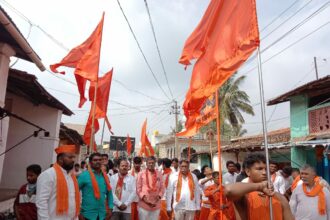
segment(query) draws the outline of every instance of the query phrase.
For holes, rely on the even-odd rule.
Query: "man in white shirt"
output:
[[[171,206],[173,201],[173,207],[175,218],[177,220],[194,220],[195,213],[200,211],[200,194],[201,194],[197,178],[195,175],[190,172],[189,167],[189,162],[186,160],[181,160],[180,163],[180,169],[179,173],[174,174],[170,176],[170,180],[169,187],[166,193],[167,202],[167,206],[168,216],[170,216],[172,208]]]
[[[226,165],[228,171],[225,175],[224,173],[223,180],[223,184],[225,185],[233,183],[237,182],[236,181],[236,179],[238,175],[236,172],[236,164],[232,161],[228,161],[227,160]]]
[[[292,176],[291,178],[292,170],[291,166],[285,166],[283,169],[276,172],[276,176],[274,181],[273,183],[274,187],[274,191],[279,193],[283,195],[286,195],[287,190],[289,190],[293,181]]]
[[[36,203],[38,215],[38,220],[68,220],[77,219],[80,210],[76,209],[78,208],[80,203],[80,198],[79,191],[78,184],[73,172],[71,172],[74,166],[75,160],[75,145],[66,145],[56,148],[55,150],[57,154],[57,162],[50,168],[41,173],[37,181]],[[58,204],[57,199],[64,201],[68,201],[67,205],[63,203]],[[66,190],[66,194],[60,193]],[[62,198],[66,195],[69,198]],[[64,185],[67,187],[60,187]]]
[[[320,184],[320,181],[316,181],[317,178],[315,169],[309,165],[306,165],[301,168],[301,173],[300,174],[303,184],[298,185],[294,190],[291,197],[289,204],[292,212],[296,220],[330,220],[330,193],[325,187]]]
[[[209,167],[205,167],[204,172],[205,178],[199,180],[199,184],[202,191],[202,203],[201,208],[200,219],[207,220],[210,212],[211,205],[209,199],[204,194],[204,190],[208,187],[214,184],[212,173],[212,169]]]
[[[129,175],[133,176],[135,180],[135,182],[139,173],[142,169],[141,167],[142,163],[142,158],[137,156],[133,158],[133,166],[131,170],[129,171]],[[137,206],[139,199],[137,195],[136,196],[134,199],[134,200],[131,205],[131,219],[134,220],[138,220],[138,206]]]
[[[173,158],[172,161],[171,170],[172,168],[173,173],[178,173],[179,171],[179,162],[177,158]]]
[[[116,174],[110,177],[110,182],[113,194],[114,202],[114,207],[112,216],[110,220],[131,220],[131,204],[136,197],[136,183],[135,179],[132,175],[128,175],[128,171],[129,163],[125,160],[121,160],[119,163],[119,173]]]

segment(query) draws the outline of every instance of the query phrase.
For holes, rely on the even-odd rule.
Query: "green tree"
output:
[[[249,97],[246,92],[240,89],[240,87],[245,80],[245,76],[241,76],[237,78],[235,74],[230,78],[220,87],[219,91],[219,108],[220,114],[221,134],[225,139],[244,135],[247,132],[245,128],[242,131],[242,126],[245,122],[242,112],[250,115],[254,115],[253,107],[251,106]],[[216,123],[213,121],[210,125],[212,129],[216,130]],[[206,125],[200,132],[204,132],[209,128]]]

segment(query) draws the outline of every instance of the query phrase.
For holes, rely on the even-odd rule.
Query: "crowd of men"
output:
[[[299,169],[286,166],[279,170],[276,163],[270,161],[271,186],[267,181],[266,159],[263,154],[256,153],[248,155],[244,160],[242,171],[239,164],[229,160],[226,164],[228,172],[223,175],[221,185],[219,181],[219,172],[213,172],[211,167],[205,166],[200,170],[190,171],[189,161],[173,159],[157,159],[153,156],[145,158],[136,157],[130,162],[123,158],[113,163],[106,154],[92,153],[87,160],[75,165],[75,145],[66,145],[56,148],[57,162],[42,173],[40,165],[32,165],[27,168],[27,184],[23,185],[19,191],[15,201],[14,208],[17,219],[30,220],[38,219],[43,220],[69,220],[73,219],[88,220],[173,220],[218,220],[221,214],[223,220],[247,219],[251,220],[270,219],[270,197],[272,205],[274,220],[330,220],[330,189],[328,183],[322,178],[317,176],[314,168],[306,164]]]

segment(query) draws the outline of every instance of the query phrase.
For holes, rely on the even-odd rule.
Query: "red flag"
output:
[[[199,115],[205,101],[246,61],[251,54],[259,45],[259,34],[257,21],[255,0],[233,0],[229,1],[221,0],[212,0],[208,8],[198,26],[187,40],[180,59],[180,63],[188,65],[192,59],[196,58],[198,59],[194,67],[190,83],[190,87],[186,96],[183,108],[187,119],[191,127]]]
[[[155,153],[147,136],[146,133],[147,119],[146,119],[143,124],[141,134],[141,144],[140,155],[145,154],[145,156],[153,156]]]
[[[65,74],[65,71],[59,72],[57,69],[58,67],[63,66],[75,68],[75,74],[79,92],[80,94],[80,100],[79,107],[81,107],[86,100],[84,94],[86,80],[93,81],[97,81],[98,77],[99,65],[101,45],[103,28],[104,18],[104,12],[102,18],[97,27],[86,41],[74,48],[58,63],[51,65],[50,64],[50,68],[53,72],[58,73]]]
[[[129,134],[127,134],[127,142],[126,143],[128,156],[129,155],[131,154],[132,146],[131,140],[129,136]]]
[[[99,129],[99,126],[98,119],[104,118],[110,132],[113,134],[110,123],[106,114],[107,112],[107,108],[110,92],[111,82],[112,78],[113,70],[108,71],[103,77],[100,77],[97,83],[95,112],[94,121],[94,135],[96,134]],[[92,119],[93,111],[94,99],[94,95],[96,83],[92,82],[90,86],[89,95],[89,99],[92,100],[90,114],[86,126],[83,138],[86,144],[90,144],[92,127]]]

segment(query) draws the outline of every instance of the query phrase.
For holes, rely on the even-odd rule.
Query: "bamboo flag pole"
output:
[[[94,146],[94,129],[95,131],[94,122],[95,118],[96,100],[98,84],[98,77],[97,78],[94,93],[94,97],[92,109],[92,127],[91,131],[90,148],[93,146]],[[101,50],[102,40],[103,31],[104,19],[105,14],[103,11],[102,20],[102,32],[100,38],[99,55],[99,57],[97,69],[97,76],[98,76],[99,70]],[[98,149],[93,149],[93,151],[96,151]]]
[[[217,140],[218,154],[219,178],[219,186],[222,187],[222,174],[221,157],[221,141],[220,120],[219,104],[218,89],[216,91],[216,97],[215,95],[216,101],[216,112],[217,116],[216,120],[217,128]],[[220,195],[220,208],[223,204],[222,198],[223,191],[221,188]],[[220,209],[219,218],[219,220],[223,220],[223,213],[222,209]]]
[[[263,85],[262,70],[261,60],[260,49],[260,45],[257,50],[258,60],[258,66],[259,84],[260,98],[261,104],[261,108],[262,122],[263,130],[264,144],[266,160],[266,165],[267,173],[268,185],[271,186],[271,182],[269,166],[269,156],[268,147],[267,132],[266,119],[265,110],[264,91]],[[272,199],[271,196],[269,200],[270,214],[270,220],[273,220],[273,214]]]

